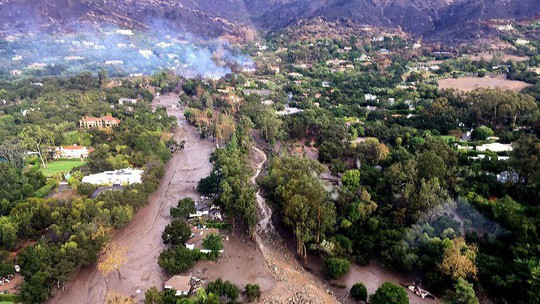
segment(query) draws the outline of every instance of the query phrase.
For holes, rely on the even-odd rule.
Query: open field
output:
[[[41,168],[41,170],[45,176],[49,177],[54,175],[58,173],[66,173],[70,172],[73,168],[84,165],[86,163],[85,161],[73,160],[61,160],[59,161],[52,161],[48,163],[46,168]]]
[[[480,54],[472,55],[466,55],[462,57],[467,58],[468,58],[474,61],[481,61],[479,60],[489,61],[493,58],[494,54],[495,53],[478,53]],[[502,54],[502,61],[506,61],[511,60],[521,62],[519,61],[524,61],[529,60],[529,57],[523,56],[519,56],[506,54]]]
[[[473,90],[477,88],[498,88],[519,91],[528,86],[530,84],[521,81],[509,80],[503,75],[490,75],[483,77],[477,77],[471,76],[455,78],[447,78],[438,80],[438,84],[440,89],[457,89],[461,91],[468,92]]]

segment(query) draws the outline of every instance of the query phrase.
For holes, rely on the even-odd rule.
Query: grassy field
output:
[[[45,176],[49,177],[54,175],[57,173],[68,173],[72,168],[80,166],[85,164],[86,162],[78,160],[62,160],[58,161],[52,161],[48,163],[46,168],[41,168],[41,170]]]
[[[0,301],[0,304],[12,304],[15,302],[5,301]]]

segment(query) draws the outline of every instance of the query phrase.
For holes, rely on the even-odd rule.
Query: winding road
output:
[[[95,265],[81,269],[73,279],[65,286],[64,290],[57,290],[54,296],[47,302],[57,304],[102,304],[108,292],[115,291],[122,294],[134,296],[136,302],[143,300],[145,291],[153,286],[161,287],[165,279],[165,275],[157,263],[157,259],[160,253],[165,247],[162,242],[161,235],[164,228],[170,221],[169,213],[170,207],[175,206],[179,199],[187,196],[197,198],[196,183],[211,172],[212,165],[209,161],[209,157],[215,146],[211,141],[201,139],[199,133],[196,128],[188,124],[183,114],[183,109],[176,107],[179,99],[177,95],[168,94],[156,97],[153,103],[153,107],[162,106],[167,107],[167,114],[176,116],[179,124],[174,133],[174,138],[179,141],[186,140],[185,148],[174,153],[173,157],[166,165],[165,174],[156,192],[151,195],[148,205],[138,211],[129,225],[113,233],[111,244],[128,249],[125,254],[126,262],[120,267],[121,279],[113,272],[104,278]]]

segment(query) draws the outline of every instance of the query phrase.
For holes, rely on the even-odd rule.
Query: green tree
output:
[[[54,136],[53,132],[45,128],[38,125],[31,125],[26,127],[25,127],[19,135],[22,140],[23,145],[28,149],[32,151],[36,151],[38,154],[44,168],[46,167],[47,158],[46,153],[47,149],[53,145]]]
[[[360,184],[360,171],[358,170],[347,170],[343,175],[341,179],[341,182],[344,188],[353,193],[355,193],[359,190]]]
[[[207,288],[206,290],[210,293],[220,296],[229,298],[230,301],[235,302],[239,295],[240,295],[240,291],[238,287],[229,281],[223,281],[221,278],[217,278],[215,281],[208,283]]]
[[[244,288],[244,291],[249,302],[252,302],[260,299],[261,293],[260,286],[257,284],[246,284]]]
[[[9,217],[0,217],[0,247],[10,250],[14,249],[18,239],[17,236],[17,226],[11,221]]]
[[[437,151],[432,150],[421,153],[417,158],[418,168],[418,174],[419,178],[425,178],[426,180],[437,177],[440,181],[444,181],[446,176],[447,168],[446,164],[444,160],[441,156],[437,155]]]
[[[455,291],[455,295],[450,303],[454,304],[477,304],[479,303],[474,291],[473,286],[474,285],[461,278],[454,284]]]
[[[273,143],[281,138],[282,135],[281,130],[282,121],[277,114],[273,108],[266,107],[263,111],[259,112],[258,117],[257,115],[256,123],[263,136],[268,142]]]
[[[171,217],[176,218],[183,217],[187,217],[192,213],[196,213],[195,202],[192,198],[187,197],[187,198],[180,199],[178,202],[177,207],[171,208],[170,213]]]
[[[389,282],[385,282],[380,286],[374,294],[370,296],[370,300],[371,304],[409,304],[409,299],[405,290],[401,287],[397,285],[393,284]]]
[[[181,220],[175,220],[166,226],[162,235],[163,242],[166,244],[177,245],[182,245],[190,238],[191,234],[191,230],[188,224]]]
[[[337,279],[348,272],[350,268],[350,263],[347,259],[332,257],[329,258],[325,260],[325,265],[324,272],[332,279]]]
[[[213,254],[217,256],[222,249],[224,248],[222,240],[222,236],[218,233],[211,233],[207,235],[203,241],[202,246],[206,249],[211,250]]]
[[[489,137],[493,136],[493,130],[488,127],[484,126],[480,126],[476,128],[475,128],[472,133],[471,135],[471,139],[476,140],[484,140],[488,138]]]
[[[357,301],[366,301],[367,299],[367,290],[364,284],[360,283],[357,283],[353,285],[350,290],[350,294],[353,299]]]
[[[0,159],[4,159],[20,169],[23,169],[24,165],[25,152],[22,145],[18,140],[14,139],[10,139],[5,141],[0,144]]]
[[[184,246],[179,246],[167,249],[161,253],[158,259],[158,263],[167,273],[172,274],[178,274],[187,270],[193,266],[196,262],[203,258],[203,254],[200,253],[197,249],[193,250],[190,250]]]
[[[126,206],[114,206],[111,212],[111,217],[112,223],[115,228],[119,228],[123,227],[128,224],[131,220],[133,216],[133,207],[129,205],[124,205]]]

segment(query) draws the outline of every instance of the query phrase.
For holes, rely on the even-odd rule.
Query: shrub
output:
[[[244,286],[246,296],[249,301],[252,302],[259,299],[261,295],[260,286],[257,284],[246,284],[245,287]]]
[[[367,299],[367,290],[363,283],[357,283],[355,284],[354,284],[350,290],[350,293],[351,297],[357,301],[366,301]]]
[[[235,302],[238,297],[240,293],[240,291],[238,287],[229,281],[227,281],[223,282],[221,278],[217,278],[214,282],[210,282],[207,287],[207,289],[206,289],[208,293],[212,293],[221,297],[225,296],[229,298],[232,302]]]
[[[327,275],[332,279],[336,279],[340,277],[348,272],[350,268],[350,263],[348,260],[340,258],[328,258],[325,262],[325,266],[324,270]]]
[[[384,282],[370,298],[372,304],[409,304],[409,299],[405,290],[401,287],[397,285],[393,284],[389,282]]]

